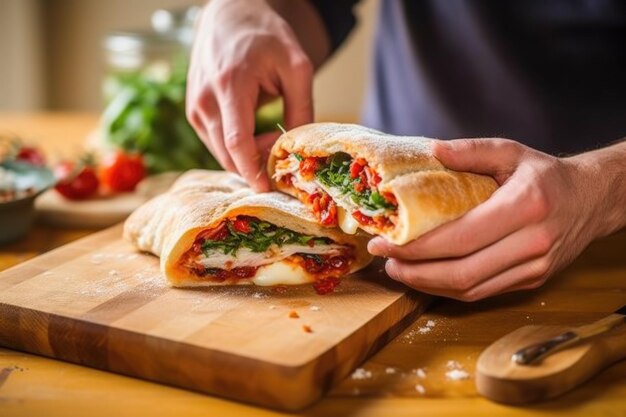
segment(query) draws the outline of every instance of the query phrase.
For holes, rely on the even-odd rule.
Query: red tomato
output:
[[[361,158],[357,158],[357,159],[353,161],[350,167],[350,176],[352,179],[356,179],[359,175],[363,169],[363,168],[366,164],[365,160]]]
[[[337,223],[337,209],[334,201],[330,200],[327,204],[325,209],[321,213],[320,221],[322,225],[327,226],[335,226]]]
[[[359,177],[359,181],[353,183],[354,190],[358,193],[363,193],[367,188],[367,180],[365,175],[362,171],[358,176]]]
[[[244,218],[238,218],[234,220],[233,225],[234,229],[239,232],[242,233],[246,234],[250,232],[251,230],[250,224],[248,220]]]
[[[320,295],[324,295],[330,293],[332,293],[337,286],[340,282],[339,278],[329,277],[318,280],[312,284],[316,292]]]
[[[352,213],[353,218],[355,218],[360,224],[367,225],[373,224],[373,219],[357,210]]]
[[[133,191],[138,183],[146,176],[146,172],[142,157],[138,154],[127,154],[120,151],[108,157],[104,160],[100,170],[100,177],[104,187],[110,191],[119,192],[124,192]]]
[[[300,163],[299,168],[301,176],[306,180],[309,180],[313,178],[316,171],[317,171],[319,163],[317,158],[313,157],[308,157],[303,159]]]
[[[83,200],[93,196],[97,193],[99,186],[99,180],[92,166],[86,165],[78,166],[71,162],[67,161],[59,164],[54,171],[56,177],[58,181],[55,189],[64,197],[71,200]]]
[[[198,234],[195,241],[201,243],[206,240],[213,240],[215,241],[224,240],[229,234],[228,230],[224,223],[223,223],[213,229],[209,229],[205,230]]]
[[[395,206],[399,205],[398,204],[397,200],[394,195],[393,193],[384,191],[386,192],[382,192],[381,195],[391,204]]]
[[[380,176],[372,171],[373,174],[371,180],[371,184],[370,184],[372,188],[377,187],[378,185],[382,180]]]
[[[19,150],[16,156],[17,160],[25,162],[35,166],[41,167],[45,166],[46,161],[44,156],[42,152],[37,148],[29,146],[22,146]]]
[[[343,256],[334,256],[329,259],[328,262],[332,268],[338,269],[342,269],[346,268],[348,264],[348,260]]]

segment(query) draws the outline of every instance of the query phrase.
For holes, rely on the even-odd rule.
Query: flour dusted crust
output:
[[[259,194],[254,193],[238,175],[217,171],[194,170],[186,173],[177,180],[168,192],[152,199],[137,209],[126,221],[124,227],[124,237],[141,250],[151,253],[160,257],[162,271],[172,286],[243,285],[252,283],[250,279],[240,279],[218,282],[198,277],[179,265],[180,257],[189,250],[200,232],[217,226],[222,220],[239,215],[253,216],[281,227],[285,227],[300,233],[330,238],[340,244],[349,244],[355,247],[356,258],[351,267],[350,272],[354,272],[366,266],[372,259],[366,250],[367,238],[363,235],[349,236],[336,229],[320,227],[308,210],[298,201],[281,193],[274,192]]]
[[[497,184],[491,177],[448,170],[431,154],[432,139],[421,137],[395,136],[353,124],[325,123],[313,123],[296,128],[282,135],[273,146],[268,163],[268,174],[273,177],[276,161],[291,153],[297,152],[303,156],[323,157],[339,152],[345,152],[356,158],[364,158],[380,176],[382,180],[378,187],[382,191],[392,192],[398,201],[398,218],[394,227],[381,233],[373,226],[360,226],[364,231],[381,235],[394,244],[403,245],[442,224],[459,217],[488,198],[497,188]],[[273,180],[274,186],[279,190],[295,196],[293,188]]]

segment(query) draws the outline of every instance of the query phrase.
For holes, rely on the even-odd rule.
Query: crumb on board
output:
[[[446,378],[450,380],[454,380],[457,381],[462,380],[466,380],[469,378],[469,374],[467,371],[460,369],[454,369],[446,372]]]
[[[546,304],[543,300],[540,304],[542,307],[546,305]]]
[[[423,395],[426,391],[423,385],[419,384],[415,385],[415,390],[419,393]]]
[[[446,364],[448,370],[445,375],[447,379],[456,381],[465,380],[469,378],[469,373],[463,369],[463,366],[457,361],[453,360],[449,360]]]
[[[426,377],[426,372],[425,368],[418,368],[413,371],[417,377],[422,378],[420,379],[425,379]]]
[[[313,333],[313,331],[311,327],[312,326],[307,325],[303,325],[302,328],[305,333]]]
[[[424,327],[420,327],[417,329],[417,333],[422,334],[430,333],[429,332],[433,329],[431,327],[423,326]]]
[[[393,367],[386,367],[385,369],[385,373],[388,374],[395,374],[397,371],[397,369]]]
[[[256,292],[254,293],[253,293],[252,297],[256,299],[260,299],[266,297],[266,295],[264,293],[260,292]]]
[[[298,313],[294,310],[291,310],[289,313],[289,318],[296,318],[296,319],[300,317]]]
[[[435,327],[435,321],[431,319],[432,320],[428,320],[426,324],[426,327],[432,328]]]
[[[319,311],[322,309],[319,306],[313,305],[311,307],[310,305],[310,310],[313,311]]]
[[[372,376],[372,372],[363,368],[358,368],[352,373],[351,378],[354,380],[359,380],[370,379]]]
[[[277,308],[276,305],[270,305],[268,308],[272,310],[273,310]]]

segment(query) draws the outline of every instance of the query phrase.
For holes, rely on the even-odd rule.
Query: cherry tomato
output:
[[[142,157],[138,154],[129,154],[119,151],[114,154],[110,155],[104,160],[100,170],[100,176],[104,187],[110,191],[119,192],[124,192],[133,191],[138,183],[146,176],[146,172]]]
[[[34,166],[41,167],[45,166],[46,161],[44,156],[42,152],[37,148],[30,146],[22,146],[19,150],[16,156],[16,159],[23,162],[26,162]]]
[[[239,232],[242,233],[246,234],[250,232],[251,230],[250,224],[248,220],[244,218],[238,218],[234,220],[233,225],[234,229]]]
[[[58,181],[55,189],[64,197],[71,200],[83,200],[92,197],[97,193],[99,186],[99,180],[92,166],[88,165],[76,164],[72,162],[65,161],[55,167],[54,174]]]

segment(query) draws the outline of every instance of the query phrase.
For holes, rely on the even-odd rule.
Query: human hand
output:
[[[608,187],[580,158],[558,158],[537,151],[511,140],[501,139],[462,139],[447,142],[439,141],[433,145],[433,154],[449,169],[492,175],[501,186],[489,199],[460,218],[439,227],[404,246],[396,246],[378,237],[369,242],[368,249],[374,255],[390,257],[386,264],[386,271],[392,278],[420,291],[467,301],[472,301],[502,293],[539,287],[555,272],[568,264],[596,237],[601,234],[602,198]]]
[[[186,103],[187,117],[205,144],[226,170],[238,173],[257,191],[267,191],[270,187],[263,162],[279,133],[272,133],[253,137],[255,108],[277,96],[284,97],[285,122],[287,129],[313,121],[312,93],[313,65],[301,47],[289,25],[263,0],[212,0],[204,9],[199,20],[189,68]]]

